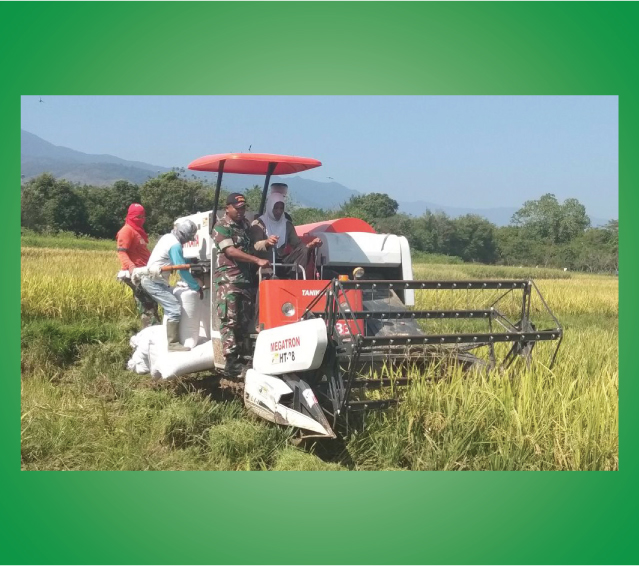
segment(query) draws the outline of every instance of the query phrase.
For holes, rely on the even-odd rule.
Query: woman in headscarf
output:
[[[149,237],[143,227],[146,219],[145,210],[141,204],[134,203],[129,206],[124,226],[119,231],[116,236],[118,256],[120,260],[122,268],[120,279],[132,289],[137,311],[140,316],[143,328],[160,322],[157,304],[142,288],[131,281],[130,275],[136,267],[145,267],[151,254],[147,246]]]
[[[305,270],[308,264],[311,251],[322,244],[321,239],[317,238],[306,244],[299,238],[292,223],[284,212],[285,206],[285,197],[280,193],[271,191],[266,202],[265,213],[252,222],[250,231],[251,241],[256,255],[264,259],[273,259],[273,249],[275,249],[276,263],[295,264],[301,265]],[[283,276],[295,276],[295,267],[285,267]]]

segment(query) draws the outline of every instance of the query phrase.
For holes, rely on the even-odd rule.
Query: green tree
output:
[[[101,238],[113,238],[124,223],[129,206],[135,202],[140,202],[140,187],[125,180],[118,180],[110,187],[103,188],[86,186],[79,189],[86,206],[90,231],[90,235]]]
[[[608,223],[603,228],[607,230],[618,235],[618,228],[619,228],[617,219],[615,219],[608,221]]]
[[[451,218],[442,212],[436,212],[426,211],[423,215],[414,220],[414,236],[417,248],[418,249],[428,253],[435,253],[447,255],[452,255],[453,242],[455,226]]]
[[[590,225],[590,220],[586,213],[585,207],[576,199],[572,198],[566,199],[562,205],[553,194],[547,194],[536,200],[526,201],[522,207],[513,215],[511,223],[524,229],[528,236],[538,240],[558,244],[567,243],[585,231]]]
[[[373,220],[372,225],[379,233],[383,233],[399,235],[406,237],[410,245],[411,249],[421,250],[421,242],[415,228],[416,219],[404,214],[396,214],[386,218],[378,218]]]
[[[523,229],[519,226],[505,226],[496,228],[495,235],[497,246],[499,262],[508,265],[520,265],[524,263],[528,265],[532,264],[537,266],[543,245],[527,236]]]
[[[470,214],[453,219],[453,234],[447,254],[460,257],[465,261],[469,261],[487,263],[494,263],[498,257],[497,242],[495,235],[495,226],[486,219],[480,216]]]
[[[294,206],[288,211],[295,226],[296,226],[329,220],[336,217],[335,213],[316,208],[298,207]]]
[[[78,234],[88,232],[87,211],[81,194],[68,182],[64,180],[56,180],[51,174],[45,173],[31,180],[22,187],[21,220],[23,226],[37,231],[48,230],[72,231]]]
[[[562,212],[560,230],[558,241],[562,243],[568,242],[582,234],[590,227],[590,219],[586,212],[585,206],[580,203],[576,198],[570,198],[565,200],[562,206]]]
[[[573,269],[578,269],[591,272],[612,271],[618,269],[618,239],[616,231],[605,228],[591,228],[572,243],[573,251],[575,258]]]
[[[144,184],[140,189],[141,203],[146,208],[147,220],[145,228],[148,232],[163,233],[170,231],[176,218],[198,212],[212,210],[214,194],[210,186],[198,180],[191,180],[180,176],[179,172],[171,171],[148,180]],[[223,192],[220,197],[221,204],[226,199],[227,193]]]
[[[360,218],[370,223],[375,219],[380,218],[386,218],[397,214],[398,203],[387,195],[382,193],[370,193],[368,194],[353,196],[340,208],[340,216],[347,217],[355,217]]]
[[[56,182],[54,177],[51,174],[45,173],[37,177],[28,181],[21,186],[21,225],[38,232],[44,230],[46,222],[44,213],[43,204],[49,197]]]

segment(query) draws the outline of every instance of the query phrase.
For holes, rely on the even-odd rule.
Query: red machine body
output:
[[[259,316],[260,330],[273,328],[296,322],[325,287],[329,284],[331,280],[286,280],[262,280],[259,287]],[[357,218],[342,218],[321,222],[297,226],[296,231],[299,237],[306,242],[310,241],[320,232],[342,233],[347,232],[362,232],[375,233],[374,229],[366,222]],[[338,321],[336,327],[341,335],[351,334],[364,334],[365,323],[361,320],[356,321]],[[360,290],[348,290],[345,295],[351,310],[363,310],[363,296]],[[312,312],[324,312],[327,300],[323,298],[312,307]],[[287,316],[283,310],[286,304],[292,305],[294,314]],[[307,269],[307,273],[311,274],[313,269]],[[292,312],[289,306],[288,313]]]
[[[260,330],[270,329],[299,321],[300,317],[320,293],[331,281],[325,280],[288,280],[277,279],[273,280],[263,280],[259,287],[259,316]],[[356,321],[338,321],[336,326],[341,335],[349,334],[364,334],[364,324],[362,320]],[[363,299],[361,290],[348,290],[345,295],[351,310],[363,310]],[[324,312],[327,300],[323,297],[312,307],[312,312],[320,313]],[[345,298],[340,298],[342,303],[346,303]],[[285,315],[285,311],[293,314],[289,316]],[[348,308],[345,304],[343,308]]]

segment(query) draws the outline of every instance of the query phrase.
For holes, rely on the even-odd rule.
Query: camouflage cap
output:
[[[246,206],[246,200],[244,195],[240,193],[232,193],[227,197],[226,204],[231,205],[237,208],[242,208]]]

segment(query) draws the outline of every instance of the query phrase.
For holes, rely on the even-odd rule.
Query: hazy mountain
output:
[[[52,144],[29,132],[21,130],[21,172],[25,179],[47,172],[75,183],[99,186],[107,186],[118,180],[123,179],[141,185],[149,178],[170,170],[170,168],[136,161],[131,161],[107,154],[91,154]],[[320,182],[296,176],[281,178],[274,176],[271,182],[286,182],[289,186],[289,193],[294,203],[302,206],[329,209],[335,209],[355,195],[362,194],[335,182]],[[497,225],[505,225],[509,223],[512,216],[517,209],[502,207],[497,208],[477,209],[445,206],[422,201],[400,201],[399,211],[418,217],[427,210],[444,212],[452,217],[468,214],[476,214],[482,216]],[[225,189],[232,191],[238,191],[251,187],[256,184],[262,186],[264,178],[259,176],[239,175],[224,175],[222,184]],[[187,176],[204,180],[212,184],[216,182],[216,174],[202,172],[187,171]],[[591,217],[592,226],[603,225],[608,221]]]
[[[107,154],[89,154],[61,146],[57,146],[29,132],[21,130],[21,173],[27,179],[48,171],[58,178],[63,178],[72,182],[100,186],[107,186],[118,180],[123,179],[140,184],[161,172],[169,171],[169,168],[136,161],[131,161]],[[282,178],[274,176],[271,182],[287,182],[293,202],[301,206],[333,209],[338,207],[352,196],[359,193],[338,183],[323,183],[302,178],[297,176]],[[231,191],[246,189],[256,184],[262,186],[264,177],[245,175],[224,175],[222,184],[224,188]],[[213,184],[216,180],[215,174],[187,170],[187,176],[201,179]]]
[[[142,183],[150,176],[155,176],[159,172],[169,171],[168,168],[135,161],[129,161],[115,156],[104,154],[88,154],[61,146],[56,146],[22,129],[21,134],[21,173],[27,179],[47,171],[59,178],[63,178],[73,182],[102,186],[109,185],[118,180],[123,179],[136,183]]]

